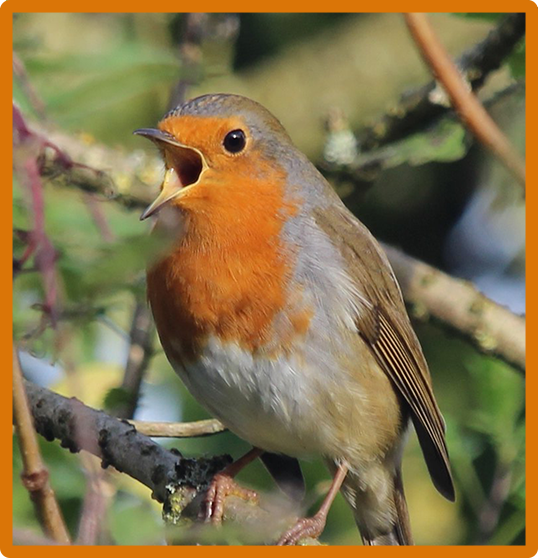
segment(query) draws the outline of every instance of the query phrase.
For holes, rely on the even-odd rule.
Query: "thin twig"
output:
[[[110,243],[114,241],[116,237],[106,218],[102,207],[94,197],[93,195],[86,193],[83,198],[94,223],[98,230],[102,238],[105,242]]]
[[[404,15],[411,33],[425,60],[449,96],[453,105],[465,124],[483,145],[490,149],[519,182],[524,192],[525,184],[525,163],[502,132],[491,118],[475,95],[469,90],[456,66],[437,36],[426,15],[422,13],[409,13]]]
[[[85,453],[81,453],[80,458],[86,479],[86,490],[79,522],[76,543],[78,545],[93,545],[98,544],[100,535],[106,524],[107,512],[112,499],[116,491],[111,482],[109,482],[110,477],[110,473],[102,469],[98,464],[98,460],[95,456]]]
[[[24,64],[17,54],[14,51],[13,56],[13,74],[19,81],[27,97],[35,111],[43,120],[47,119],[45,104],[36,91],[28,77]]]
[[[126,208],[131,209],[142,209],[151,201],[153,192],[150,186],[156,184],[163,165],[156,156],[149,156],[141,150],[128,155],[120,151],[96,144],[90,144],[75,136],[52,130],[46,129],[39,125],[29,126],[17,106],[13,104],[14,158],[16,163],[19,157],[26,159],[26,149],[32,147],[39,162],[39,172],[42,177],[54,180],[55,184],[63,184],[108,200],[113,199]],[[111,169],[107,174],[101,168]]]
[[[19,109],[13,103],[14,166],[28,192],[27,198],[31,200],[31,211],[33,219],[33,227],[28,236],[28,242],[25,252],[19,262],[19,267],[28,260],[30,256],[34,256],[35,266],[42,273],[45,296],[43,307],[53,326],[56,326],[58,292],[59,292],[55,262],[56,258],[56,253],[45,230],[45,208],[43,186],[38,160],[40,153],[48,144],[44,139],[34,134],[27,126]]]
[[[136,427],[137,431],[147,436],[154,437],[163,437],[184,438],[209,436],[223,432],[227,430],[221,422],[216,419],[207,419],[191,422],[174,423],[164,422],[151,422],[131,420],[128,422]]]
[[[27,188],[32,202],[32,210],[34,222],[31,238],[32,251],[37,269],[42,273],[45,297],[43,307],[46,313],[50,318],[52,326],[56,326],[58,311],[57,307],[58,293],[58,285],[55,261],[56,261],[56,252],[45,230],[45,215],[43,187],[36,159],[29,156],[22,168],[24,175],[23,181]]]
[[[42,460],[25,389],[17,353],[14,346],[13,351],[13,398],[14,420],[18,437],[23,463],[23,470],[21,477],[24,485],[29,492],[46,536],[61,544],[70,544],[70,538],[62,516],[61,511],[52,488],[49,482],[49,473]]]
[[[414,313],[419,317],[431,317],[464,337],[483,353],[497,356],[521,371],[525,371],[525,318],[514,314],[504,307],[497,304],[482,294],[469,282],[452,277],[389,246],[383,245],[400,284],[405,300],[413,306]]]
[[[169,104],[169,109],[172,109],[186,100],[187,90],[198,82],[201,76],[201,67],[203,55],[201,45],[207,31],[207,25],[210,14],[204,13],[183,13],[181,40],[179,46],[179,53],[181,65],[181,76],[172,92]]]
[[[152,316],[146,303],[138,301],[135,306],[130,333],[130,343],[127,362],[121,387],[125,392],[127,396],[127,401],[116,409],[114,414],[120,418],[129,419],[133,417],[138,403],[140,389],[143,377],[153,354],[153,340],[154,330]]]
[[[44,103],[37,93],[28,77],[24,64],[15,52],[13,54],[13,73],[19,80],[31,104],[42,120],[47,120],[47,117]],[[104,240],[109,243],[114,239],[114,235],[107,222],[102,210],[90,194],[85,194],[84,200],[93,219]]]

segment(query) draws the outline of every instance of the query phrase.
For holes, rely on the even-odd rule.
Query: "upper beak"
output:
[[[198,182],[201,175],[207,168],[207,164],[202,153],[198,149],[181,144],[170,134],[159,129],[143,128],[135,131],[134,134],[148,138],[159,146],[163,152],[167,168],[159,195],[146,209],[141,215],[140,220],[146,219],[186,188]]]
[[[142,136],[147,138],[154,142],[161,147],[165,144],[172,146],[178,146],[183,147],[172,135],[164,131],[158,129],[148,128],[142,128],[134,131],[133,134]]]

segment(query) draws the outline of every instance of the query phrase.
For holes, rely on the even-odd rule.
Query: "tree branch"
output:
[[[400,284],[405,300],[415,307],[415,314],[429,316],[444,326],[461,335],[483,353],[493,355],[505,361],[521,371],[525,371],[525,318],[514,314],[504,307],[497,304],[482,294],[469,282],[454,278],[387,245],[383,246]]]
[[[168,450],[154,442],[149,438],[137,432],[136,428],[127,422],[110,416],[103,412],[90,408],[75,398],[67,398],[27,381],[25,385],[36,431],[48,440],[59,439],[62,446],[67,448],[72,452],[77,452],[83,449],[99,457],[104,468],[112,466],[117,470],[125,473],[142,483],[150,489],[154,498],[163,503],[167,498],[169,485],[188,486],[200,490],[206,487],[214,475],[232,461],[229,456],[196,459],[185,458],[176,450]]]
[[[48,440],[59,439],[62,445],[74,453],[83,449],[99,457],[104,467],[112,466],[137,480],[152,490],[153,497],[164,503],[163,516],[168,526],[175,528],[169,537],[172,543],[181,544],[188,542],[199,544],[205,540],[215,545],[215,526],[200,524],[198,519],[202,510],[204,493],[215,473],[221,470],[232,461],[229,456],[192,459],[183,457],[177,450],[167,450],[139,432],[129,423],[88,407],[75,398],[67,398],[27,381],[25,385],[36,430]],[[234,540],[248,541],[252,544],[269,544],[278,539],[279,534],[296,520],[300,513],[296,503],[285,499],[282,494],[265,495],[260,506],[233,496],[226,497],[224,512],[224,529],[219,533],[223,543],[230,543],[230,531],[225,530],[227,526],[233,527]],[[319,544],[311,539],[306,539],[302,544]]]
[[[70,538],[60,509],[53,490],[49,482],[49,473],[43,462],[32,422],[28,399],[26,394],[16,348],[14,346],[13,351],[13,401],[14,421],[19,442],[23,464],[22,480],[25,487],[28,491],[36,509],[37,515],[41,523],[46,536],[61,544],[70,544]]]
[[[408,27],[424,59],[450,98],[452,104],[466,126],[476,137],[483,144],[497,157],[519,182],[524,192],[525,184],[525,163],[473,93],[469,91],[458,69],[443,46],[425,14],[421,13],[409,13],[405,15]]]
[[[378,120],[358,133],[358,141],[361,151],[369,151],[400,139],[425,127],[436,119],[450,111],[450,107],[433,101],[431,94],[436,87],[436,82],[432,81],[415,91],[403,95],[397,105],[388,114],[384,115]],[[490,73],[498,69],[504,60],[513,50],[516,45],[523,37],[525,33],[525,13],[514,13],[505,17],[496,28],[491,31],[485,39],[464,53],[459,59],[456,64],[464,76],[473,91],[478,91],[485,82]]]
[[[161,173],[162,165],[156,156],[151,157],[141,150],[132,153],[128,155],[118,149],[112,149],[102,145],[89,143],[78,137],[38,126],[29,127],[19,109],[13,104],[14,160],[26,159],[28,147],[32,149],[38,162],[39,173],[41,177],[51,179],[57,184],[62,184],[110,200],[114,200],[128,209],[142,209],[152,200],[150,187],[156,183]],[[109,169],[107,173],[99,169]]]

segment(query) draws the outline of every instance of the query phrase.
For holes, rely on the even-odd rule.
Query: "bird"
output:
[[[317,514],[299,519],[276,540],[277,545],[294,545],[307,536],[317,537],[322,533],[330,507],[339,490],[350,505],[364,545],[413,545],[401,471],[402,453],[412,424],[415,430],[434,486],[447,500],[454,501],[455,493],[445,436],[445,424],[434,395],[427,363],[406,311],[401,291],[386,255],[369,230],[346,207],[330,184],[292,141],[280,121],[258,102],[235,94],[216,93],[196,97],[167,112],[155,128],[142,128],[133,132],[154,142],[163,158],[165,171],[160,193],[141,215],[141,220],[153,216],[153,232],[159,239],[159,251],[147,267],[147,295],[161,343],[169,362],[196,400],[235,434],[252,445],[253,449],[214,478],[205,499],[205,518],[217,524],[222,518],[224,497],[231,493],[254,499],[253,492],[238,486],[233,479],[239,470],[261,455],[280,457],[291,460],[321,456],[332,475],[332,484]]]

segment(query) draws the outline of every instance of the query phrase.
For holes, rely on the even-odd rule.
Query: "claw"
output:
[[[255,491],[239,486],[230,475],[223,473],[219,473],[214,476],[204,498],[204,504],[202,508],[201,518],[206,522],[210,522],[215,525],[221,525],[224,513],[224,505],[226,497],[231,495],[239,497],[246,501],[258,502],[259,496]]]
[[[321,514],[317,514],[312,517],[299,519],[296,523],[281,536],[277,543],[278,546],[283,546],[296,545],[299,540],[309,537],[316,539],[321,535],[325,527],[326,521],[326,517]]]
[[[343,462],[339,464],[330,488],[320,508],[316,514],[309,518],[301,518],[289,529],[282,535],[277,543],[278,546],[291,545],[296,545],[297,542],[307,537],[318,538],[325,528],[327,515],[331,505],[348,471],[348,467],[347,463]]]

